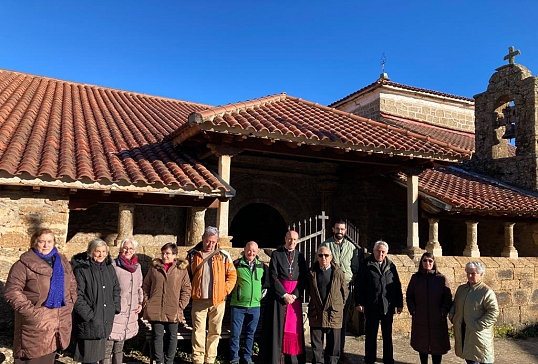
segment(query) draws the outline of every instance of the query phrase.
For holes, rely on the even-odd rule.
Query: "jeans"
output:
[[[177,339],[178,323],[166,322],[151,322],[152,330],[154,334],[154,351],[155,361],[159,364],[173,364],[176,353],[177,345]]]
[[[257,327],[260,315],[260,307],[255,307],[247,308],[245,307],[231,306],[231,325],[230,348],[230,359],[231,363],[239,361],[240,338],[244,323],[245,325],[245,346],[243,352],[243,360],[247,363],[252,362],[252,350],[254,341],[254,337]]]

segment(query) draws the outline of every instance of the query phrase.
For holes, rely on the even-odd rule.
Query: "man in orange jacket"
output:
[[[192,290],[191,294],[192,302],[191,312],[192,316],[193,330],[192,340],[193,364],[211,364],[215,362],[225,309],[226,297],[234,288],[237,277],[235,267],[229,253],[220,249],[217,243],[219,233],[216,227],[207,227],[202,237],[202,241],[187,252],[188,268],[191,279]],[[208,323],[206,338],[206,319]]]

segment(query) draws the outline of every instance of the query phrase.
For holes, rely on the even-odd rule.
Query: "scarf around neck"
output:
[[[130,260],[124,257],[123,255],[119,254],[117,259],[116,260],[117,265],[131,273],[135,272],[138,266],[138,259],[136,254],[134,254]]]
[[[65,306],[64,293],[64,270],[62,265],[61,258],[56,247],[54,247],[49,254],[41,254],[37,249],[31,248],[37,256],[46,261],[54,257],[52,269],[52,275],[48,294],[47,299],[44,303],[44,306],[48,308],[57,308]]]

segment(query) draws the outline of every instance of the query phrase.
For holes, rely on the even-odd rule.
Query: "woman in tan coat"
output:
[[[189,302],[191,291],[191,286],[187,270],[187,261],[177,259],[178,248],[176,244],[168,243],[161,248],[161,258],[154,259],[153,263],[146,276],[143,283],[143,289],[145,301],[143,317],[151,323],[154,339],[154,358],[157,364],[173,364],[177,345],[177,337],[178,323],[184,321],[183,311]]]
[[[55,246],[55,240],[54,233],[48,229],[39,229],[31,236],[31,249],[21,255],[20,259],[12,266],[7,279],[4,292],[5,299],[13,308],[15,312],[15,323],[13,353],[16,364],[54,364],[56,351],[64,349],[68,346],[70,340],[72,323],[72,312],[77,295],[76,291],[77,285],[69,262],[64,256],[59,254]]]

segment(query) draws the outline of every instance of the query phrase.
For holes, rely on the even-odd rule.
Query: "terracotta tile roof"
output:
[[[489,177],[469,172],[453,167],[426,169],[419,177],[419,191],[429,196],[448,204],[447,208],[449,212],[485,215],[508,216],[538,217],[538,194],[533,192],[516,188]],[[403,174],[399,174],[397,178],[403,182],[407,177]]]
[[[389,124],[424,135],[429,136],[437,140],[442,141],[466,150],[475,151],[475,138],[474,133],[471,133],[449,129],[414,120],[391,115],[385,113],[381,113],[381,120]]]
[[[457,162],[470,158],[471,151],[406,130],[310,102],[283,94],[279,94],[246,102],[227,105],[193,113],[189,117],[189,124],[184,125],[171,137],[176,137],[175,142],[180,143],[189,138],[196,132],[209,131],[290,142],[308,145],[314,145],[372,153]]]
[[[382,86],[386,86],[398,88],[405,90],[417,92],[430,94],[431,95],[449,98],[466,101],[474,103],[474,99],[456,95],[441,92],[420,88],[410,86],[390,81],[389,79],[379,78],[377,81],[358,90],[330,104],[329,107],[337,107],[337,105],[347,100],[367,91],[371,91]]]
[[[4,70],[0,70],[0,170],[3,176],[17,176],[23,179],[38,179],[42,185],[51,179],[66,183],[79,182],[96,185],[95,190],[112,183],[125,188],[165,188],[174,192],[191,191],[221,195],[230,189],[199,162],[187,154],[176,151],[170,141],[163,141],[163,137],[169,134],[183,124],[190,113],[208,109],[207,105],[186,102],[105,88]]]

